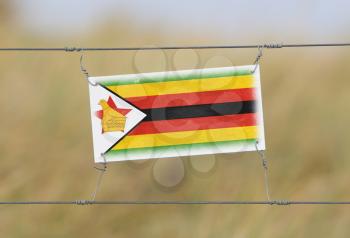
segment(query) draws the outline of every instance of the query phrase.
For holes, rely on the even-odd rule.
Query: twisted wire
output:
[[[29,47],[16,47],[0,48],[0,51],[62,51],[69,52],[92,51],[126,51],[149,50],[166,50],[189,49],[239,49],[258,48],[260,47],[270,49],[290,48],[311,47],[345,47],[350,46],[350,43],[319,43],[297,44],[293,44],[271,43],[263,44],[239,45],[205,45],[199,46],[200,45],[185,46],[161,46],[131,47],[39,47],[35,48]]]
[[[85,205],[276,205],[280,206],[301,205],[350,205],[350,201],[296,201],[282,200],[260,201],[232,201],[228,200],[224,201],[223,200],[211,201],[189,201],[167,200],[102,200],[98,201],[88,200],[71,200],[67,201],[0,201],[0,205],[76,205],[80,206]]]

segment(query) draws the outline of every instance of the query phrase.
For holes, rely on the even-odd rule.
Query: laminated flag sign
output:
[[[265,150],[259,68],[253,73],[254,65],[249,66],[214,68],[163,72],[97,77],[90,77],[91,81],[96,82],[96,86],[89,85],[95,162],[132,160],[223,153],[250,151],[255,150],[255,142],[259,140],[259,149]]]

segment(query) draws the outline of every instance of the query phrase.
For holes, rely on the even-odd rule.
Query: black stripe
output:
[[[204,117],[211,116],[215,116],[235,114],[251,113],[255,112],[255,101],[242,101],[238,102],[232,102],[216,104],[209,104],[195,105],[174,107],[158,108],[154,108],[141,110],[147,115],[142,121],[152,121],[165,120],[187,118]]]

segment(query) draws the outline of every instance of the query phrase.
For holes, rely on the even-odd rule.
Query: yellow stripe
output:
[[[207,142],[228,141],[236,140],[253,139],[257,137],[257,130],[256,126],[249,126],[247,127],[240,127],[228,128],[212,129],[204,130],[186,131],[174,132],[154,134],[136,135],[127,136],[118,143],[112,150],[127,149],[138,148],[151,147],[164,146],[184,144],[190,144]]]
[[[249,88],[254,87],[253,76],[249,75],[243,76],[237,76],[214,78],[210,78],[187,80],[160,82],[152,83],[136,84],[113,86],[107,86],[107,88],[121,96],[125,98],[132,97],[147,96],[160,95],[182,93],[198,92],[205,91],[223,90],[230,89]]]

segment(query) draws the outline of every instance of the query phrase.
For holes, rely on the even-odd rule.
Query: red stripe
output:
[[[131,135],[152,134],[168,132],[182,131],[199,130],[220,128],[233,127],[251,126],[256,124],[256,114],[252,113],[245,114],[241,114],[220,116],[204,117],[190,118],[169,120],[153,121],[148,121],[142,122],[128,134]]]
[[[135,97],[127,98],[128,101],[133,104],[140,109],[157,108],[171,107],[192,105],[201,104],[209,104],[230,102],[254,100],[254,88],[245,88],[243,89],[225,90],[190,93],[171,94],[151,96],[145,97]]]

